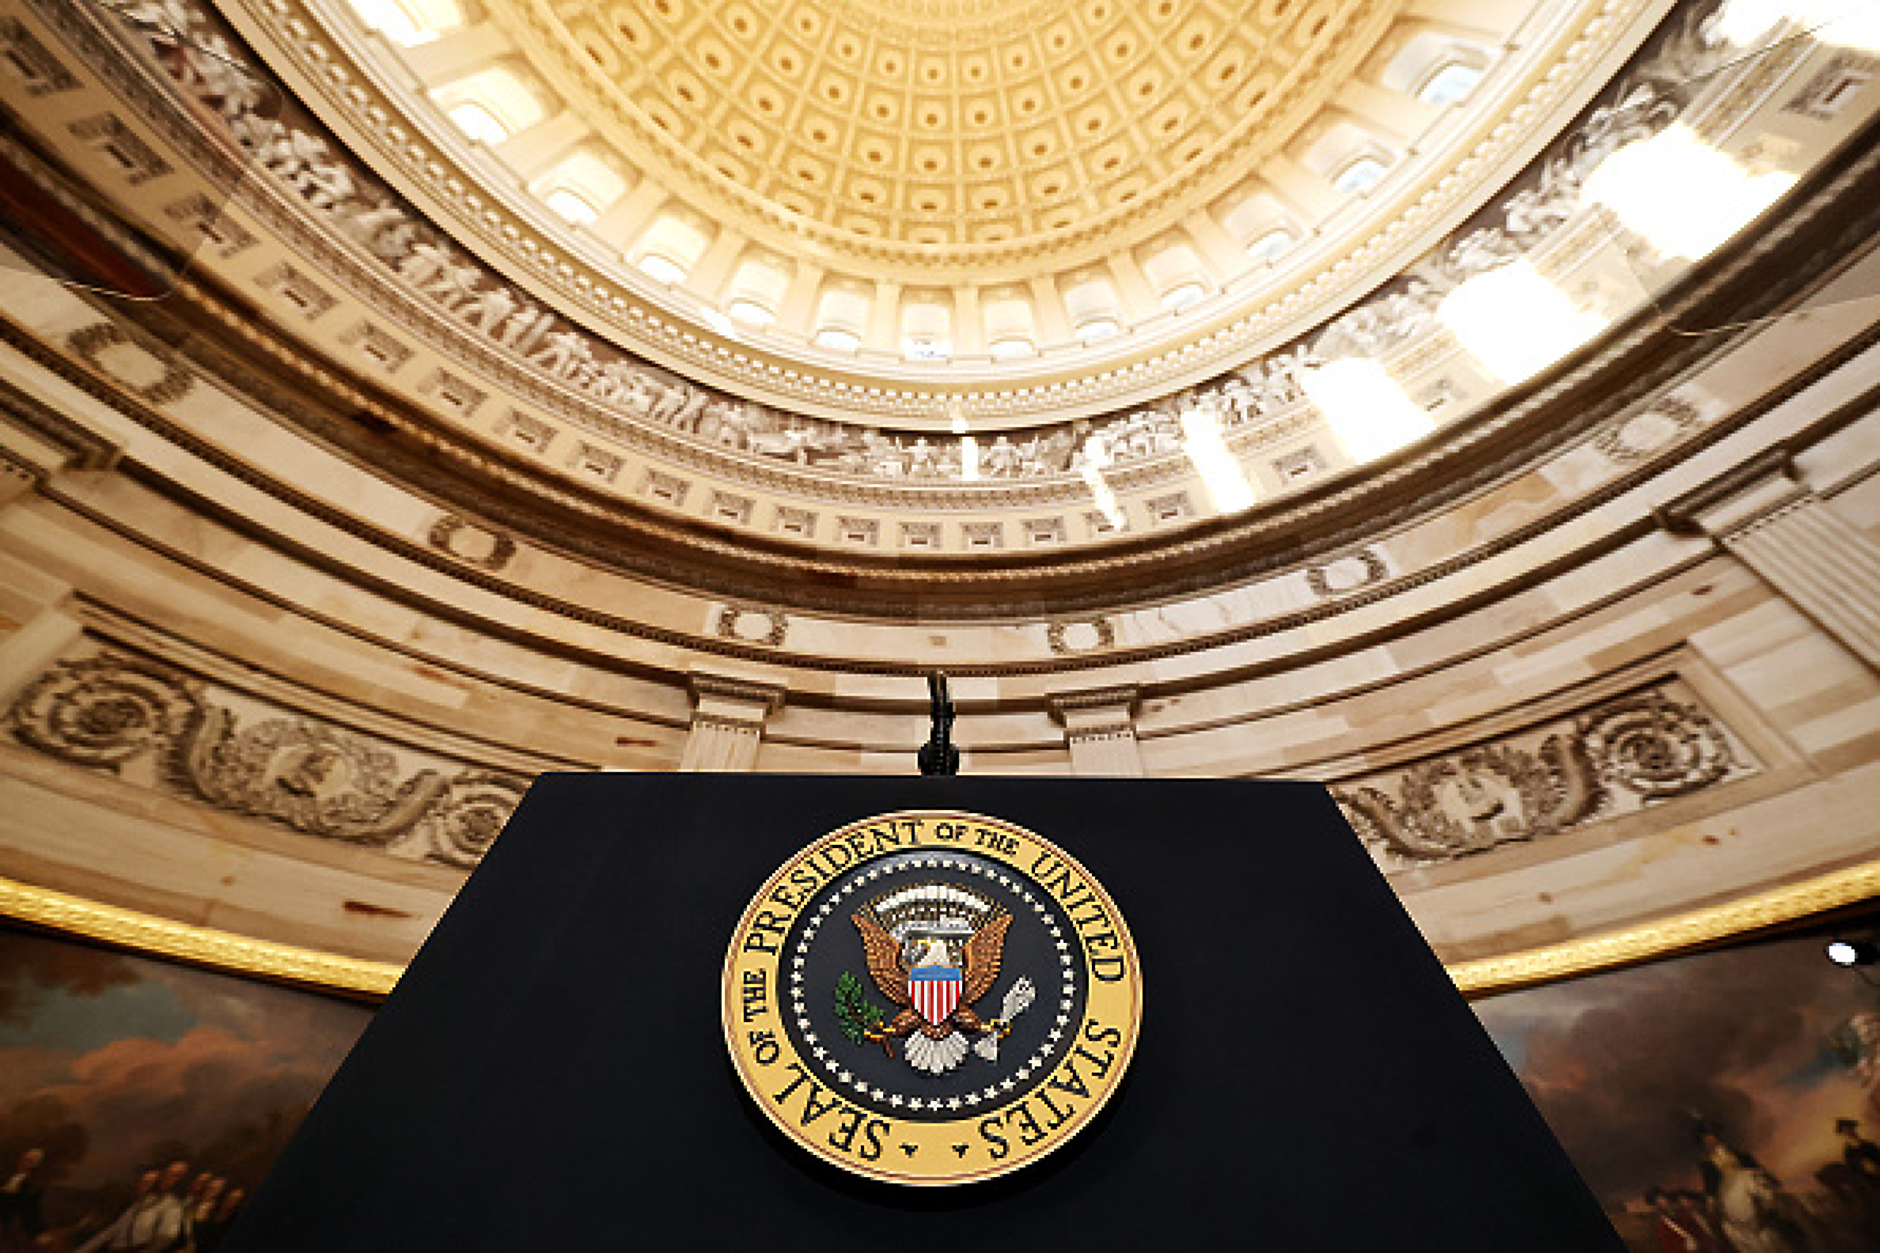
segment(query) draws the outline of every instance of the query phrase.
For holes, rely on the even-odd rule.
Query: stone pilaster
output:
[[[685,771],[721,771],[748,772],[755,769],[766,719],[783,706],[786,690],[783,686],[695,670],[689,677],[694,706],[690,730],[678,769]]]
[[[1057,694],[1051,698],[1052,713],[1063,724],[1074,775],[1081,776],[1141,777],[1145,774],[1134,723],[1139,690],[1132,685]]]
[[[1802,613],[1873,670],[1880,671],[1880,546],[1800,481],[1786,450],[1777,450],[1661,508],[1660,521],[1673,531],[1704,534],[1743,562]]]

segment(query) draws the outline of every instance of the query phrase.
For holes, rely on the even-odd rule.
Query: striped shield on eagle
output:
[[[962,971],[947,965],[923,965],[910,971],[908,978],[908,991],[913,1006],[928,1023],[938,1027],[950,1018],[959,1002],[962,985]]]

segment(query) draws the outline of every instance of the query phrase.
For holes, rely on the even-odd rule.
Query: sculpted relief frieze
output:
[[[468,868],[478,863],[527,789],[527,780],[399,746],[211,684],[165,664],[130,653],[110,651],[57,663],[26,689],[6,714],[5,730],[17,743],[81,767],[106,772],[235,814],[276,824],[315,837],[375,849],[391,856]]]
[[[1386,872],[1454,861],[1508,845],[1539,842],[1571,829],[1633,813],[1758,773],[1762,764],[1685,683],[1670,679],[1519,734],[1416,761],[1405,767],[1336,784],[1332,794],[1359,836]]]

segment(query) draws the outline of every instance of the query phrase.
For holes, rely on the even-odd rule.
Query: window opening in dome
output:
[[[1722,38],[1739,46],[1752,45],[1783,21],[1792,21],[1822,42],[1869,51],[1880,51],[1880,6],[1869,0],[1728,0],[1715,18],[1715,29]]]
[[[1272,261],[1291,249],[1295,241],[1291,232],[1283,229],[1275,229],[1267,232],[1246,246],[1246,254],[1255,261]]]
[[[923,338],[909,337],[904,341],[903,348],[904,356],[910,359],[921,360],[945,360],[951,357],[952,350],[950,341],[934,338]]]
[[[1063,290],[1063,301],[1077,338],[1087,344],[1115,335],[1122,330],[1120,300],[1114,287],[1105,277],[1086,273],[1069,281]]]
[[[572,225],[581,226],[593,223],[599,216],[599,210],[585,198],[567,188],[558,188],[544,197],[544,204],[559,216]]]
[[[1437,317],[1480,364],[1500,382],[1513,383],[1526,379],[1578,347],[1607,325],[1604,318],[1575,306],[1565,293],[1538,273],[1528,261],[1520,260],[1469,278],[1442,300],[1437,309]]]
[[[546,116],[546,108],[523,67],[508,61],[491,64],[463,77],[455,78],[432,91],[432,97],[458,127],[473,140],[493,146],[534,126]],[[568,185],[567,179],[553,179],[555,185]]]
[[[1180,312],[1200,301],[1206,295],[1206,287],[1198,282],[1190,282],[1176,286],[1162,295],[1162,304],[1171,312]]]
[[[656,253],[650,253],[641,258],[637,264],[642,271],[656,281],[669,286],[677,285],[684,282],[687,276],[687,270],[672,260]]]
[[[1369,156],[1362,156],[1345,165],[1332,181],[1332,185],[1338,192],[1349,195],[1363,195],[1381,182],[1386,172],[1386,166],[1376,158]]]
[[[745,299],[731,301],[728,307],[729,316],[736,321],[753,327],[762,328],[771,325],[775,320],[775,313],[757,302]]]
[[[852,332],[839,329],[829,328],[817,332],[813,340],[816,345],[834,351],[851,354],[857,352],[862,342],[860,336]]]
[[[989,353],[994,360],[1010,360],[1035,355],[1036,347],[1030,340],[1013,338],[1000,340],[990,344]]]
[[[1442,106],[1459,103],[1468,97],[1482,78],[1482,69],[1459,62],[1451,62],[1438,69],[1416,92],[1417,98],[1427,103]]]
[[[1778,171],[1754,174],[1679,122],[1648,139],[1623,146],[1602,161],[1585,180],[1582,197],[1608,207],[1628,228],[1644,236],[1661,255],[1692,258],[1705,256],[1741,229],[1795,184],[1795,175]]]
[[[1434,421],[1409,396],[1378,360],[1366,358],[1348,358],[1300,371],[1300,387],[1322,414],[1351,461],[1359,463],[1374,460],[1417,440],[1435,429]]]
[[[452,108],[448,115],[454,124],[470,139],[488,146],[495,146],[508,138],[509,132],[489,110],[474,102],[465,101]]]
[[[1200,404],[1190,404],[1180,415],[1184,451],[1203,481],[1203,485],[1218,513],[1232,513],[1247,509],[1255,503],[1256,495],[1239,460],[1227,446],[1216,413]]]
[[[351,0],[351,5],[364,24],[400,46],[415,47],[434,41],[442,31],[462,25],[463,15],[455,0]]]
[[[1093,434],[1086,438],[1078,459],[1080,476],[1091,491],[1098,512],[1111,529],[1125,529],[1126,520],[1115,494],[1102,476],[1102,469],[1110,463],[1110,453],[1101,435]]]
[[[980,449],[975,437],[969,434],[961,436],[960,443],[961,465],[961,477],[963,481],[977,481],[980,476]]]

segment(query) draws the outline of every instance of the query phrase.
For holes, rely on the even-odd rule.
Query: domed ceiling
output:
[[[449,174],[515,214],[599,290],[614,326],[652,358],[745,395],[825,416],[944,429],[960,416],[986,428],[1101,410],[1198,382],[1330,314],[1413,257],[1529,159],[1536,144],[1572,116],[1665,9],[1635,0],[1464,0],[1422,5],[1294,0],[1041,0],[1013,5],[956,2],[571,4],[542,0],[483,6],[472,0],[360,0],[311,6],[334,45],[311,70],[342,95],[336,130],[385,128],[388,114],[435,146]],[[621,317],[615,297],[685,332],[668,336]]]
[[[312,427],[378,471],[563,550],[695,590],[874,613],[986,616],[1180,595],[1336,548],[1359,522],[1460,497],[1531,443],[1570,437],[1570,425],[1527,422],[1522,393],[1659,305],[1704,259],[1854,135],[1869,115],[1842,62],[1847,30],[1809,31],[1783,6],[1630,0],[1436,0],[1418,5],[1188,2],[727,4],[437,0],[145,0],[120,43],[201,126],[150,186],[138,229],[195,252],[187,314],[330,408]],[[74,167],[121,180],[135,154],[83,119],[55,138]],[[1791,75],[1827,84],[1798,113]],[[1639,210],[1683,204],[1672,234]]]

